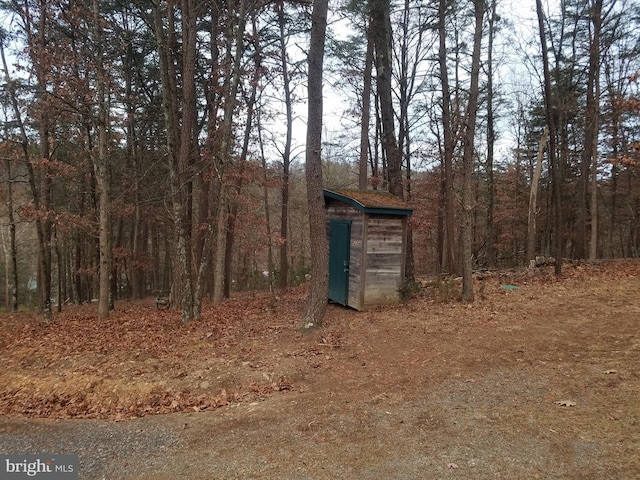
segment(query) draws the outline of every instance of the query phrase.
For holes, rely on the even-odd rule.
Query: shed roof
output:
[[[332,190],[324,189],[324,197],[345,202],[365,213],[396,215],[401,215],[408,216],[412,215],[413,210],[408,207],[406,203],[394,196],[386,192],[375,191],[343,190]]]

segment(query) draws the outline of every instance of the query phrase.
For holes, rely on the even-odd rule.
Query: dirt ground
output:
[[[303,336],[295,329],[305,302],[305,289],[295,289],[275,297],[263,294],[244,294],[206,311],[203,319],[183,327],[176,312],[157,309],[151,301],[119,304],[108,321],[97,320],[95,306],[67,307],[53,324],[42,324],[25,313],[0,317],[0,453],[77,453],[80,457],[80,479],[451,479],[640,479],[640,261],[619,261],[589,265],[565,265],[563,278],[556,280],[550,270],[495,272],[476,282],[477,301],[463,306],[455,298],[460,286],[454,281],[423,280],[423,289],[405,304],[361,312],[330,305],[323,328]]]

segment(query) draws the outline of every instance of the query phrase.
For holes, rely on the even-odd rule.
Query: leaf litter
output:
[[[324,326],[312,335],[301,335],[296,328],[307,294],[303,286],[277,295],[240,294],[218,306],[203,308],[203,320],[181,326],[178,311],[156,310],[153,301],[119,302],[108,321],[96,319],[96,305],[69,306],[47,325],[27,313],[0,316],[0,414],[16,417],[128,419],[178,413],[205,415],[207,411],[240,412],[232,407],[244,404],[268,413],[270,419],[286,414],[290,424],[308,425],[311,413],[318,426],[305,430],[316,443],[321,437],[327,448],[343,438],[355,443],[380,437],[370,425],[384,426],[383,436],[399,442],[409,434],[413,446],[424,442],[425,455],[439,460],[433,479],[455,466],[481,465],[483,452],[497,452],[484,472],[523,473],[518,468],[545,457],[535,450],[521,463],[496,463],[495,458],[527,457],[529,450],[517,447],[529,439],[545,442],[545,432],[555,432],[548,453],[558,465],[576,465],[575,476],[570,471],[552,472],[563,478],[581,478],[585,471],[595,477],[614,468],[620,479],[640,469],[637,430],[633,429],[640,386],[636,307],[640,261],[623,261],[606,263],[565,265],[563,277],[557,280],[550,269],[502,271],[484,275],[484,297],[470,307],[457,304],[449,291],[445,299],[434,281],[421,280],[423,287],[409,303],[357,312],[330,305]],[[585,466],[576,459],[576,443],[590,437],[599,458],[609,460]],[[526,470],[526,478],[545,477],[542,467]],[[475,445],[475,454],[461,455],[460,445]],[[521,286],[507,295],[501,293],[500,284]],[[508,440],[498,446],[492,440],[497,434]],[[624,362],[625,375],[617,374]],[[562,408],[544,408],[551,403]]]

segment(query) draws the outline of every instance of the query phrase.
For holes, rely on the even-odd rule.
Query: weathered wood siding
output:
[[[347,203],[328,198],[326,205],[328,219],[351,220],[350,256],[348,297],[347,305],[358,310],[364,310],[379,305],[398,302],[399,298],[399,289],[404,278],[406,216],[401,214],[397,215],[365,213],[361,210]],[[330,226],[328,222],[326,234],[330,234]]]
[[[397,302],[399,298],[399,288],[403,279],[405,230],[405,219],[400,216],[386,216],[370,215],[367,220],[365,245],[366,253],[365,281],[363,286],[364,300],[361,309],[365,309],[377,305]]]
[[[362,286],[361,277],[361,270],[363,254],[363,232],[364,214],[354,207],[341,202],[331,201],[326,204],[328,219],[351,220],[350,258],[349,273],[349,281],[348,306],[360,310],[362,309],[361,300],[361,290]]]

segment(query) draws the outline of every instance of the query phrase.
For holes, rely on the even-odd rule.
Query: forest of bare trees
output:
[[[472,272],[481,269],[526,266],[537,257],[554,258],[558,275],[564,259],[583,260],[639,256],[640,237],[640,6],[631,0],[543,1],[517,8],[506,0],[429,1],[332,0],[323,21],[326,0],[277,1],[265,0],[157,0],[119,1],[1,0],[0,5],[1,89],[0,176],[1,308],[35,307],[48,319],[66,304],[97,300],[97,314],[104,319],[117,301],[156,295],[169,298],[185,323],[199,317],[203,301],[217,303],[238,290],[284,288],[304,282],[311,270],[324,217],[317,210],[323,187],[388,190],[414,208],[408,238],[407,278],[436,273],[464,277],[462,300],[474,301]]]

